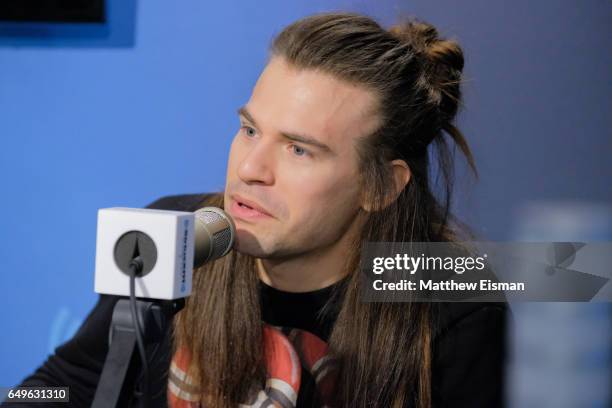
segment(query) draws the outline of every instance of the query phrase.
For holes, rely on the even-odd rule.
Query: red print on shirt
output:
[[[329,405],[331,394],[333,390],[333,365],[331,359],[327,355],[327,344],[317,336],[307,331],[299,329],[290,329],[285,335],[280,328],[264,324],[264,343],[266,359],[267,377],[265,388],[253,394],[250,399],[239,406],[255,408],[269,406],[291,408],[296,406],[301,383],[302,367],[313,377],[319,397],[324,405]],[[185,349],[179,349],[173,357],[170,368],[168,387],[168,400],[170,408],[196,408],[201,406],[198,396],[198,390],[197,386],[186,373],[191,357],[189,351]]]

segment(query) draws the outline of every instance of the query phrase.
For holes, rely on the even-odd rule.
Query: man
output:
[[[225,191],[221,194],[166,197],[149,207],[189,211],[208,205],[222,206],[235,220],[237,232],[235,248],[227,257],[206,265],[194,274],[193,294],[175,318],[173,335],[168,334],[158,350],[148,349],[155,406],[249,406],[434,406],[499,407],[502,403],[505,307],[499,304],[445,304],[435,307],[426,303],[368,303],[360,301],[363,289],[357,275],[361,244],[367,241],[454,241],[457,233],[448,214],[449,201],[439,202],[429,188],[428,145],[437,145],[443,176],[450,173],[444,132],[456,142],[473,166],[473,160],[464,138],[453,125],[459,102],[463,56],[458,43],[441,39],[431,25],[410,20],[387,31],[367,17],[351,14],[324,14],[303,19],[287,27],[274,41],[270,60],[260,77],[248,102],[239,110],[240,126],[230,150]],[[108,349],[106,335],[116,297],[103,296],[75,337],[63,346],[21,385],[69,385],[74,406],[90,405]],[[136,371],[129,376],[139,386]]]

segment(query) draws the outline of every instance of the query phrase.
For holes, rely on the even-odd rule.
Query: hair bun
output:
[[[409,44],[415,51],[424,55],[432,64],[444,64],[457,71],[462,71],[464,65],[464,61],[462,49],[456,41],[440,38],[437,29],[432,25],[426,22],[415,19],[409,19],[390,28],[389,31],[391,35],[403,43]]]
[[[431,101],[438,105],[442,114],[441,119],[441,125],[452,120],[457,111],[461,93],[460,87],[464,62],[463,52],[457,41],[440,38],[437,30],[432,24],[412,18],[400,23],[390,28],[389,33],[403,45],[407,45],[411,51],[421,56],[423,63],[423,73],[426,86],[422,81],[421,84],[427,88]]]
[[[411,44],[414,49],[424,53],[430,45],[438,39],[438,33],[436,29],[433,25],[415,19],[411,19],[391,27],[389,31],[392,35],[402,42]]]

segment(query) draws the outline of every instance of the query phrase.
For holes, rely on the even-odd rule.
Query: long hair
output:
[[[378,406],[392,407],[411,406],[422,408],[431,406],[432,339],[434,334],[434,312],[430,303],[367,303],[360,300],[363,289],[358,274],[361,244],[368,241],[456,241],[458,233],[464,226],[450,214],[454,156],[447,139],[451,138],[463,153],[477,177],[474,160],[464,137],[453,123],[461,101],[461,78],[464,61],[462,51],[457,42],[440,38],[433,25],[414,19],[407,19],[387,31],[369,17],[348,13],[325,13],[304,18],[286,27],[272,42],[271,57],[281,57],[296,69],[317,70],[374,92],[378,100],[378,113],[382,119],[380,127],[358,143],[361,182],[365,189],[365,196],[374,207],[367,213],[364,228],[353,244],[354,251],[347,256],[347,277],[337,288],[332,300],[339,300],[339,312],[329,340],[329,353],[335,364],[335,405],[355,407]],[[216,407],[232,406],[245,401],[253,390],[263,388],[266,377],[260,304],[255,260],[250,256],[232,251],[228,256],[205,266],[194,277],[192,295],[175,320],[174,350],[184,346],[193,356],[190,371],[204,404]],[[411,179],[397,197],[389,187],[394,185],[390,160],[403,159],[411,169]],[[430,184],[432,157],[437,165],[437,174],[441,179],[441,193],[435,194]],[[223,195],[219,194],[208,201],[207,205],[223,206]]]

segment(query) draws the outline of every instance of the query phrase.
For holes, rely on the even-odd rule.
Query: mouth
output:
[[[231,195],[232,203],[230,208],[230,212],[234,215],[240,218],[245,218],[249,219],[258,218],[271,217],[271,214],[265,209],[254,201],[249,200],[237,195]]]

